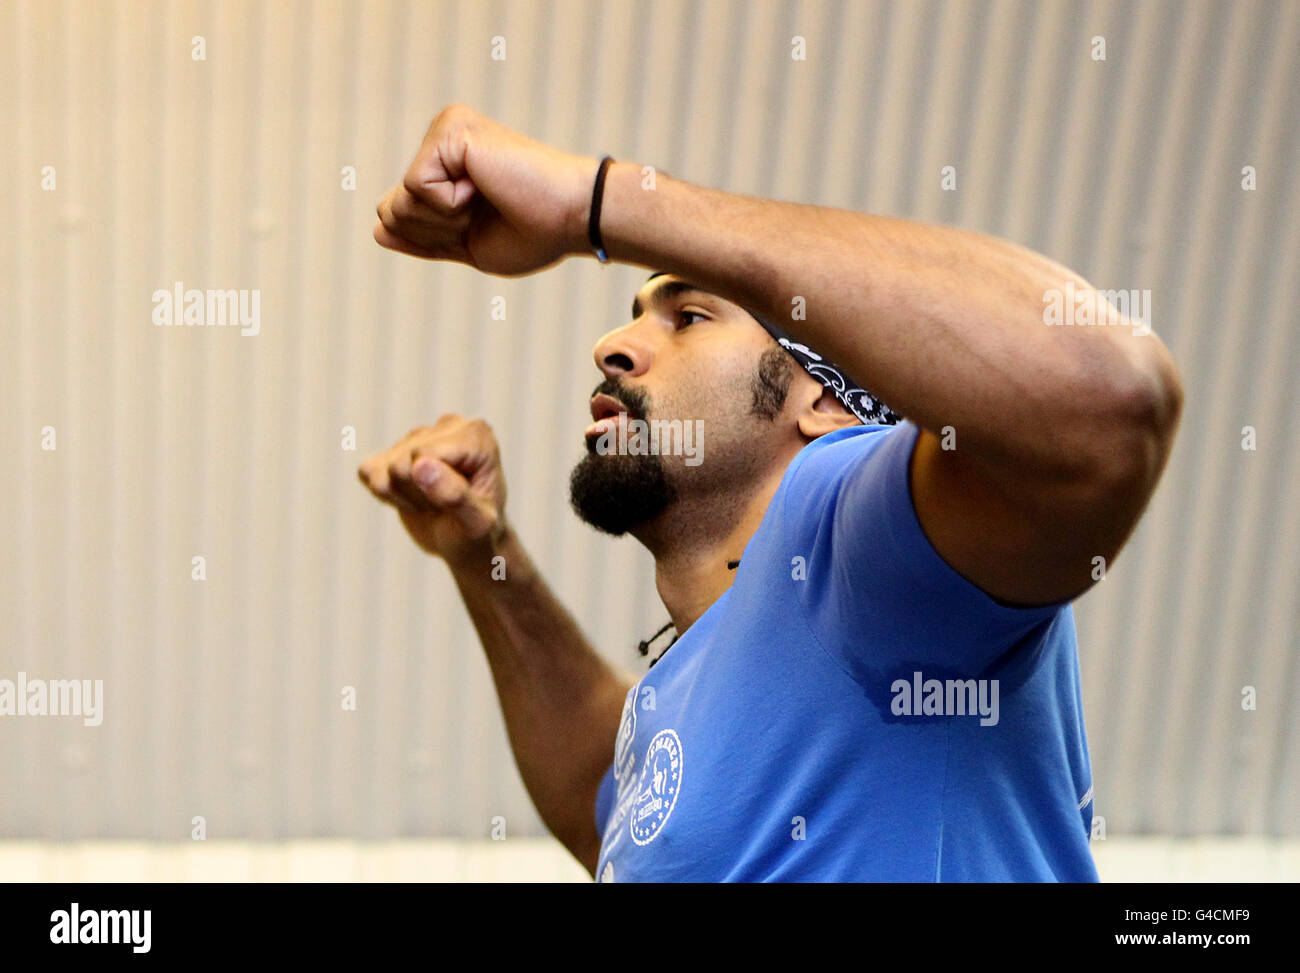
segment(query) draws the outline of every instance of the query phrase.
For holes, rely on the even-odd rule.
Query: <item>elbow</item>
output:
[[[1164,345],[1152,334],[1149,346],[1138,362],[1114,376],[1096,400],[1102,403],[1103,421],[1096,423],[1098,434],[1093,444],[1095,452],[1092,466],[1101,487],[1109,491],[1116,489],[1137,490],[1149,495],[1161,475],[1171,450],[1183,408],[1184,392],[1178,371]]]

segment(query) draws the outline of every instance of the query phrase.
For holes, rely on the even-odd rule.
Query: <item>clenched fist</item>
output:
[[[441,112],[433,121],[402,182],[380,201],[374,237],[382,246],[414,256],[463,262],[485,273],[516,277],[544,269],[568,255],[587,251],[587,226],[593,182],[599,165],[598,159],[568,154],[521,135],[464,106],[454,105]]]
[[[408,533],[423,550],[454,563],[490,549],[492,543],[505,529],[504,510],[506,491],[495,434],[484,420],[444,414],[433,426],[416,428],[394,446],[365,460],[358,469],[360,479],[378,499],[395,507]]]

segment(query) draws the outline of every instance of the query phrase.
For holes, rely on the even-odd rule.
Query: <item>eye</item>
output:
[[[678,331],[697,322],[692,319],[708,320],[707,315],[702,312],[684,309],[677,311],[678,327]]]

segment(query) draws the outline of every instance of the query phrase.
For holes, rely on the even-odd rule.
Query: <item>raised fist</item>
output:
[[[454,563],[490,549],[493,540],[505,529],[504,510],[506,491],[496,439],[486,421],[445,414],[431,427],[418,427],[390,448],[365,460],[358,469],[360,479],[378,499],[395,507],[408,533],[423,550]]]
[[[570,254],[586,252],[590,195],[600,160],[568,154],[519,134],[463,105],[452,105],[436,116],[403,180],[380,201],[374,237],[382,246],[418,257],[459,261],[486,273],[504,276],[522,276],[549,267]]]

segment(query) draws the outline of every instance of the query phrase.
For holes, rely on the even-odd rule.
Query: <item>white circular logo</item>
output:
[[[636,795],[630,815],[630,834],[636,844],[647,845],[662,831],[680,793],[683,765],[683,753],[680,739],[674,730],[665,729],[658,732],[650,741],[637,786]]]

